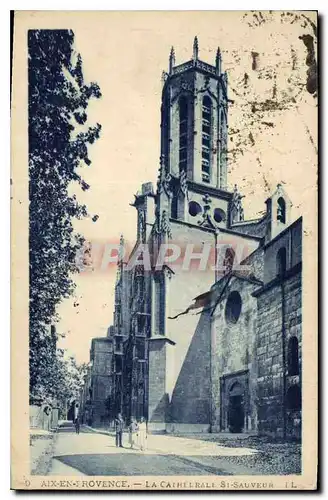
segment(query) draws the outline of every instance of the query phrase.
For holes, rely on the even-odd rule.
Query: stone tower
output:
[[[169,58],[169,72],[163,72],[163,83],[161,113],[161,176],[169,186],[171,191],[169,217],[197,225],[208,223],[208,215],[212,218],[213,226],[228,224],[228,203],[231,197],[227,192],[227,117],[228,113],[227,74],[222,72],[222,61],[219,47],[214,66],[199,60],[198,38],[194,38],[192,59],[177,66],[173,46]],[[208,204],[203,195],[211,196],[211,204],[206,208]]]
[[[169,62],[169,73],[163,73],[163,83],[161,117],[161,154],[164,158],[165,168],[174,177],[178,178],[185,172],[187,180],[226,190],[227,180],[227,160],[226,156],[227,140],[227,112],[228,108],[227,87],[227,75],[221,71],[221,56],[220,49],[217,50],[215,65],[208,64],[200,60],[198,56],[198,40],[195,36],[193,47],[193,54],[191,60],[179,65],[175,66],[175,53],[172,46]]]

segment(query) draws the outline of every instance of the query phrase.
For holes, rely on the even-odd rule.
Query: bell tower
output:
[[[220,49],[217,50],[215,65],[211,65],[200,60],[198,40],[196,36],[193,44],[192,59],[176,66],[175,50],[172,46],[169,58],[169,72],[163,72],[163,82],[161,116],[161,156],[164,160],[165,170],[174,178],[179,178],[185,174],[187,181],[223,190],[227,190],[227,118],[228,108],[227,85],[227,74],[222,72],[222,61]]]

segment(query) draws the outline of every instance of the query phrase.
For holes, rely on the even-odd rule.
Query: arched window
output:
[[[242,300],[240,295],[238,291],[234,291],[229,294],[226,304],[225,311],[225,318],[227,322],[228,323],[233,324],[237,323],[238,320],[240,316],[242,307]]]
[[[156,334],[165,335],[165,320],[166,314],[165,291],[165,280],[163,274],[154,277],[155,295],[155,306],[154,310],[155,316],[155,328]]]
[[[136,344],[136,354],[138,359],[140,360],[144,360],[145,358],[145,343],[143,339],[137,339]]]
[[[170,126],[170,105],[169,100],[167,94],[165,94],[165,96],[163,100],[162,113],[162,130],[163,144],[164,150],[163,148],[164,157],[167,158],[169,157],[169,148]]]
[[[277,276],[283,278],[286,272],[286,259],[287,261],[286,254],[286,249],[284,248],[280,248],[277,254],[276,261]]]
[[[283,223],[284,225],[286,222],[286,205],[285,201],[281,196],[277,201],[277,220]]]
[[[235,254],[234,250],[230,247],[228,247],[225,253],[224,261],[223,262],[224,274],[227,274],[232,271],[234,263],[235,255]]]
[[[229,393],[230,396],[240,396],[244,393],[242,385],[238,382],[234,382],[230,388]]]
[[[188,102],[186,96],[181,96],[179,102],[179,172],[187,171],[187,164],[188,142]]]
[[[226,121],[224,110],[221,107],[220,116],[220,138],[219,136],[221,143],[224,139],[224,136]]]
[[[289,339],[288,346],[288,375],[298,375],[299,373],[299,359],[298,346],[298,342],[297,337],[293,336]]]
[[[292,410],[300,410],[301,408],[301,391],[298,385],[293,385],[288,389],[286,397],[287,409]]]
[[[202,178],[203,182],[210,182],[211,164],[211,158],[212,136],[212,101],[208,96],[204,96],[202,103]]]
[[[120,355],[116,355],[115,358],[115,371],[116,375],[121,374],[122,372],[123,367],[122,356]]]
[[[138,300],[142,300],[144,296],[145,290],[144,269],[142,265],[138,265],[135,267],[134,280],[134,284],[133,282],[134,288],[134,295]]]
[[[227,156],[227,121],[225,113],[221,107],[220,115],[219,132],[219,137],[220,159],[220,185],[223,189],[226,184],[226,166],[227,160],[226,162]]]

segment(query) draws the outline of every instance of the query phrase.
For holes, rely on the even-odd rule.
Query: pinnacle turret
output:
[[[198,44],[198,40],[197,36],[195,36],[193,46],[193,59],[194,61],[198,59],[198,50],[199,52]]]
[[[173,68],[175,65],[175,53],[174,48],[172,45],[169,60],[169,74],[172,74]]]
[[[222,60],[221,54],[220,47],[217,48],[216,59],[216,65],[217,73],[220,74],[221,74],[221,70]]]

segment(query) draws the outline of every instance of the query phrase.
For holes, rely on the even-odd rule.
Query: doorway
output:
[[[237,382],[235,382],[231,387],[229,391],[228,419],[228,427],[230,432],[235,433],[241,433],[244,429],[244,419],[245,415],[244,404],[244,393],[242,385]]]
[[[220,430],[224,432],[237,433],[242,433],[247,432],[252,429],[251,425],[250,410],[249,381],[249,375],[248,370],[242,370],[224,375],[220,379]]]

